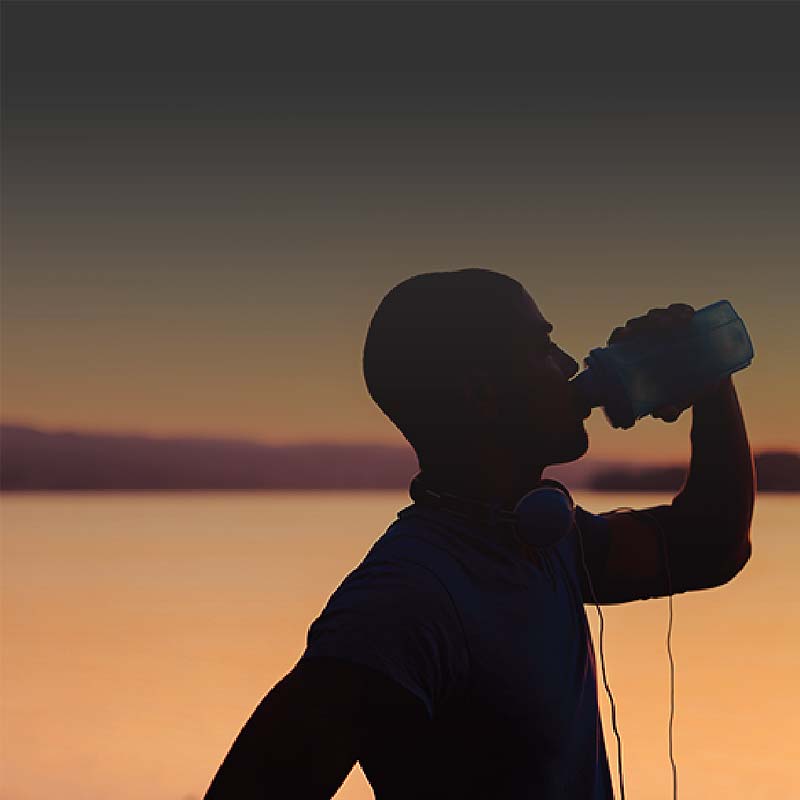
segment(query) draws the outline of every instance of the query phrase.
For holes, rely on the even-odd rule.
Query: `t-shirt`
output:
[[[405,508],[333,594],[319,617],[310,625],[304,657],[332,656],[373,668],[403,686],[423,703],[431,722],[425,771],[418,780],[441,798],[510,800],[564,798],[607,800],[613,796],[598,703],[594,650],[584,608],[583,565],[576,527],[550,547],[539,550],[535,564],[498,528],[490,528],[445,512],[413,504]],[[576,506],[576,517],[589,563],[601,563],[608,546],[608,520]],[[381,775],[371,775],[377,799],[381,797]]]

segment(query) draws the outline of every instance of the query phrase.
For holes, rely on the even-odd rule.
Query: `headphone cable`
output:
[[[583,565],[592,597],[599,616],[599,643],[602,677],[605,689],[610,699],[612,727],[617,741],[618,771],[621,800],[624,800],[625,796],[622,763],[622,744],[616,721],[616,707],[607,678],[603,647],[604,618],[598,602],[586,562],[583,544],[583,535],[576,518],[575,525],[578,532],[578,537]]]
[[[673,725],[675,706],[675,667],[671,644],[671,639],[673,620],[672,584],[666,539],[666,534],[659,520],[647,510],[637,510],[642,514],[655,523],[660,535],[667,579],[669,617],[666,643],[670,666],[670,706],[669,729],[669,755],[673,778],[673,800],[677,800],[677,767],[673,755]]]
[[[673,753],[673,727],[675,707],[675,665],[671,645],[673,618],[672,584],[665,530],[656,517],[646,510],[621,507],[613,511],[628,511],[644,515],[654,523],[659,533],[667,579],[669,616],[667,634],[667,650],[670,666],[670,712],[668,738],[669,756],[673,779],[673,800],[677,800],[677,767]],[[603,682],[610,701],[612,724],[618,743],[618,765],[621,799],[625,798],[623,781],[621,740],[616,724],[616,709],[606,675],[603,646],[604,619],[594,589],[585,559],[583,544],[583,535],[576,519],[575,523],[578,535],[583,565],[592,597],[599,616],[599,642]]]

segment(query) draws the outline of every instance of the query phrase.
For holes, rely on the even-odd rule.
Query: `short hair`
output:
[[[496,377],[506,375],[519,350],[521,306],[528,293],[518,281],[506,275],[482,268],[467,269],[419,274],[405,280],[389,291],[380,303],[370,322],[363,350],[363,374],[369,394],[386,416],[396,425],[418,453],[457,439],[474,414],[460,393],[464,374],[471,368],[478,368]]]

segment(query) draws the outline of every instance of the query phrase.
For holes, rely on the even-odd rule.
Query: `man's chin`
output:
[[[509,451],[515,454],[515,459],[521,464],[526,464],[533,468],[556,464],[568,463],[577,460],[587,453],[589,446],[588,433],[581,422],[577,427],[560,431],[554,430],[548,431],[546,437],[539,433],[533,436],[526,435],[526,431],[516,431],[509,445]]]
[[[551,459],[549,461],[550,464],[559,464],[568,463],[579,459],[586,454],[589,448],[589,442],[588,435],[582,424],[580,427],[572,436],[566,435],[553,442]]]

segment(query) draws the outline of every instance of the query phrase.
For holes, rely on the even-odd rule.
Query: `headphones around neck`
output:
[[[575,523],[575,504],[567,488],[556,480],[543,479],[517,502],[512,510],[443,492],[436,491],[426,483],[423,473],[419,473],[412,481],[409,490],[410,497],[420,505],[435,509],[442,509],[468,520],[491,526],[506,526],[528,547],[536,549],[553,546],[571,531]]]
[[[524,554],[532,561],[549,572],[546,559],[539,558],[541,551],[556,544],[573,529],[577,529],[582,563],[600,620],[600,656],[603,680],[612,707],[612,724],[618,745],[618,763],[621,797],[625,799],[622,765],[621,740],[616,723],[616,708],[606,676],[605,660],[603,650],[603,615],[597,600],[585,558],[582,533],[576,519],[575,504],[567,488],[557,481],[550,479],[541,479],[538,484],[518,501],[512,510],[443,492],[439,492],[426,485],[423,474],[419,473],[411,482],[409,493],[412,499],[419,505],[435,509],[442,509],[466,519],[487,525],[507,528],[522,547]]]
[[[427,485],[421,472],[411,480],[409,494],[416,504],[435,509],[442,509],[468,520],[491,526],[509,527],[528,556],[535,562],[539,561],[538,550],[555,545],[573,529],[577,530],[582,563],[590,592],[599,616],[599,645],[603,682],[610,701],[612,726],[617,740],[618,769],[621,800],[625,800],[621,739],[616,722],[616,707],[607,678],[603,646],[604,621],[585,558],[582,533],[576,519],[576,505],[566,487],[554,479],[543,479],[517,502],[512,510],[443,492],[438,492]],[[668,583],[669,617],[667,648],[670,664],[671,706],[669,728],[669,753],[673,776],[673,797],[677,800],[677,769],[672,752],[672,723],[674,712],[674,663],[670,646],[672,623],[672,587],[667,555],[666,534],[657,518],[646,510],[638,510],[638,513],[652,520],[662,538]],[[635,511],[630,508],[616,510]]]

